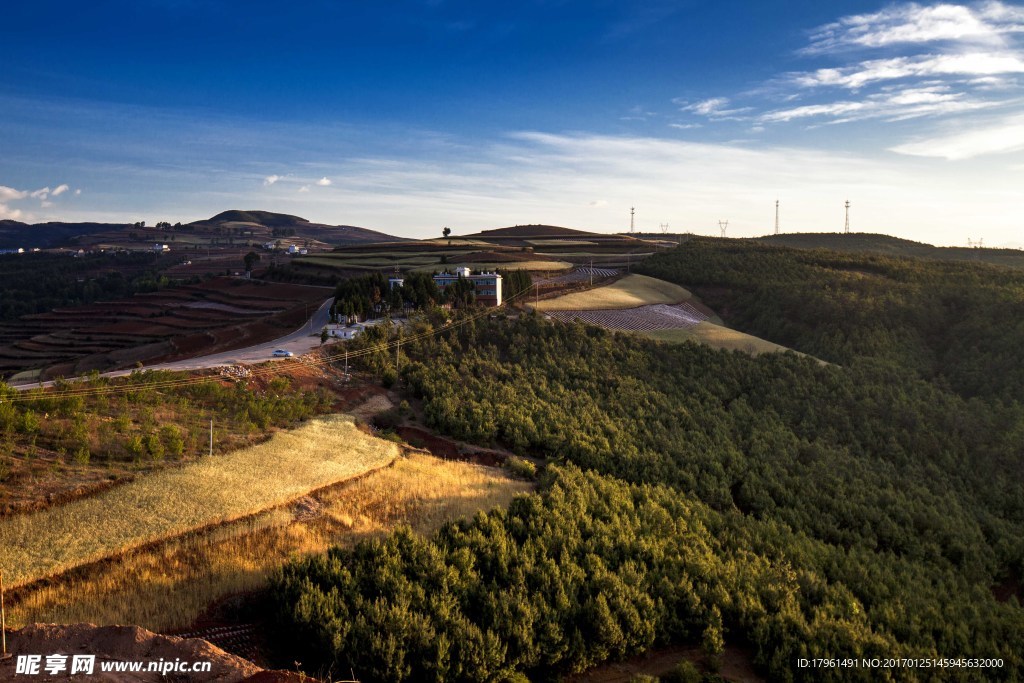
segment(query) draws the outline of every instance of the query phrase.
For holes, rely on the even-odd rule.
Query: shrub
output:
[[[527,480],[535,480],[537,475],[537,466],[532,462],[523,458],[514,456],[506,459],[505,466],[511,475]]]

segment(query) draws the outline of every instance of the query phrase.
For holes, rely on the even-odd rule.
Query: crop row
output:
[[[674,305],[658,304],[626,309],[594,310],[567,310],[546,312],[551,318],[565,322],[577,320],[609,329],[639,331],[665,329],[683,329],[693,327],[706,320],[708,316],[686,302]]]

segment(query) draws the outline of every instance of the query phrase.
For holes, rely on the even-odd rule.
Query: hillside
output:
[[[101,223],[73,223],[52,222],[36,224],[28,224],[11,220],[0,220],[0,249],[16,249],[49,248],[66,244],[76,237],[125,229],[131,227],[125,224]]]
[[[193,222],[188,225],[201,230],[231,231],[237,230],[268,238],[280,235],[317,240],[331,246],[389,241],[402,241],[406,238],[392,236],[375,230],[349,225],[330,225],[311,222],[304,218],[291,215],[258,210],[229,210],[218,214],[208,219]]]
[[[973,261],[1024,269],[1024,250],[957,247],[937,247],[929,244],[907,240],[882,234],[864,233],[793,233],[760,237],[753,241],[801,249],[828,249],[833,251],[871,253],[938,260]]]
[[[582,237],[600,236],[598,234],[585,231],[557,226],[535,224],[533,225],[520,225],[502,228],[486,230],[467,236],[469,238],[477,238],[481,239],[496,238],[553,237],[562,238],[575,236]]]
[[[368,680],[552,680],[557,675],[674,646],[698,647],[713,662],[738,645],[748,654],[759,674],[772,681],[1017,680],[1024,669],[1024,618],[1019,601],[1024,557],[1020,442],[1024,416],[1019,378],[971,397],[957,379],[1024,349],[1016,306],[1005,312],[990,303],[1020,301],[1016,272],[984,266],[849,256],[841,272],[842,254],[809,255],[732,240],[694,240],[695,248],[656,255],[643,265],[685,285],[693,272],[737,312],[753,313],[773,296],[786,304],[772,316],[808,322],[791,331],[799,346],[809,349],[819,333],[836,348],[853,326],[863,331],[842,368],[786,353],[750,356],[694,344],[660,344],[583,325],[550,323],[533,314],[448,325],[436,336],[417,328],[405,340],[396,385],[411,403],[420,403],[428,425],[460,440],[497,445],[546,464],[535,494],[515,499],[508,508],[444,527],[426,539],[404,531],[294,562],[275,578],[272,592],[283,645],[312,671],[324,666]],[[948,377],[911,374],[900,367],[908,336],[941,343],[941,327],[966,314],[987,343],[974,354],[944,359]],[[810,669],[795,663],[804,658],[980,658],[965,677],[917,666]],[[394,355],[378,348],[383,329],[357,339],[359,366],[394,378]],[[896,288],[895,300],[881,300],[856,284]],[[914,281],[929,281],[950,304],[935,311],[935,299]],[[879,306],[896,309],[875,326]],[[871,281],[884,264],[892,279]],[[964,271],[976,271],[965,288]]]

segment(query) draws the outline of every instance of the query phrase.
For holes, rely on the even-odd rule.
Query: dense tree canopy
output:
[[[689,344],[669,346],[582,326],[549,323],[531,314],[517,320],[464,318],[440,333],[405,343],[399,385],[421,401],[429,425],[453,436],[549,460],[538,490],[510,507],[446,527],[429,540],[404,533],[290,566],[274,583],[279,610],[306,662],[355,672],[366,680],[502,680],[519,671],[540,680],[667,643],[695,643],[714,653],[726,642],[747,644],[770,680],[1018,680],[1024,671],[1024,615],[1018,597],[997,600],[1024,577],[1024,410],[1013,382],[963,367],[1020,361],[1018,308],[1024,291],[1011,274],[999,269],[818,253],[697,240],[644,264],[647,271],[695,288],[750,330],[840,364],[828,365],[790,353],[751,357]],[[996,657],[1003,666],[971,671],[940,669],[801,669],[799,657]],[[941,328],[965,316],[977,321],[979,360],[944,353],[955,336]],[[371,370],[387,370],[386,354],[365,356]],[[766,334],[774,323],[782,336]]]

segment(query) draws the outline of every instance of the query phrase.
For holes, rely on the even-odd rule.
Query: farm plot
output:
[[[613,277],[619,274],[620,270],[612,268],[602,268],[580,267],[567,274],[539,280],[534,283],[540,286],[565,285],[588,281],[592,278],[602,278]]]
[[[363,434],[349,416],[337,415],[311,420],[297,430],[278,433],[262,444],[174,469],[159,471],[98,495],[47,510],[0,520],[0,565],[5,571],[5,580],[15,587],[189,531],[225,523],[295,500],[309,492],[387,465],[399,454],[396,444]]]
[[[576,292],[551,299],[540,301],[536,308],[544,312],[557,311],[571,311],[605,309],[624,309],[656,304],[674,304],[693,300],[692,294],[687,290],[674,284],[642,275],[629,275],[611,284],[580,292]]]
[[[554,310],[547,313],[550,317],[565,322],[569,322],[578,319],[583,322],[615,330],[639,331],[693,328],[709,317],[690,304],[686,302],[674,305],[658,304],[626,309],[582,310]]]

